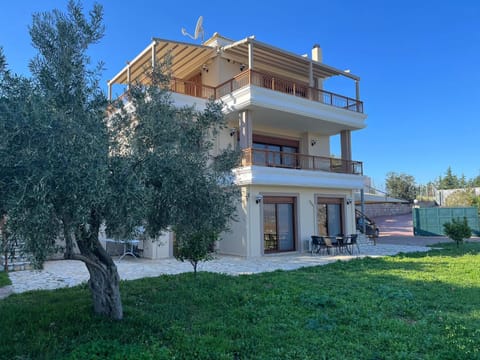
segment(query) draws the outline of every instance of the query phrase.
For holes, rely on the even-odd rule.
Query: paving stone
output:
[[[340,260],[349,260],[355,258],[368,256],[373,257],[394,255],[403,252],[427,251],[431,249],[423,246],[416,246],[384,244],[375,245],[361,245],[359,255],[355,249],[354,255],[343,255],[327,256],[311,255],[310,253],[278,254],[252,258],[246,258],[230,256],[217,256],[214,260],[198,264],[198,270],[233,275],[250,274],[280,270],[293,270],[301,267],[323,265]],[[75,286],[87,281],[90,276],[83,262],[71,260],[46,261],[43,270],[27,270],[8,273],[12,282],[11,290],[16,293],[20,293],[32,290],[44,289],[48,290],[58,288]],[[121,261],[115,260],[121,280],[130,280],[147,277],[153,277],[165,274],[176,274],[194,271],[189,262],[181,262],[173,259],[152,260],[126,257]]]

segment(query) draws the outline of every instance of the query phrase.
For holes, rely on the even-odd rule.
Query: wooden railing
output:
[[[358,112],[363,114],[363,102],[355,99],[327,91],[314,88],[305,83],[267,73],[248,69],[216,87],[208,86],[189,81],[173,78],[170,87],[171,91],[202,98],[211,98],[218,99],[248,85],[253,85],[319,102],[336,107]]]
[[[184,94],[196,97],[207,99],[212,98],[212,97],[216,99],[216,88],[208,86],[197,83],[196,82],[188,81],[176,78],[172,78],[170,82],[170,90],[173,92]]]
[[[248,148],[243,151],[242,162],[242,166],[258,165],[263,166],[297,169],[324,171],[359,175],[363,175],[363,166],[362,162],[335,158],[318,156],[295,153],[290,153],[260,149]]]

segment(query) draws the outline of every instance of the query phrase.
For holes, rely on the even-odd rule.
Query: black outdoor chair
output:
[[[353,254],[353,251],[355,245],[357,248],[358,253],[360,253],[360,248],[358,242],[357,243],[358,234],[352,234],[351,236],[350,234],[350,238],[349,245],[351,250],[350,253]]]
[[[336,235],[335,241],[334,246],[335,244],[338,253],[345,253],[345,251],[349,252],[348,249],[348,237],[345,237],[344,234],[341,233]]]
[[[326,251],[329,255],[331,246],[327,246],[325,239],[321,236],[317,236],[313,235],[315,236],[311,236],[312,242],[311,253],[313,254],[314,252],[318,254],[319,254],[323,251]]]
[[[331,251],[333,248],[334,252],[338,252],[338,243],[336,242],[332,242],[332,238],[330,237],[321,237],[324,243],[328,254],[331,254]]]

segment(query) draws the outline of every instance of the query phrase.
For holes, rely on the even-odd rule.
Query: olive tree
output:
[[[135,172],[140,179],[146,199],[142,204],[144,224],[148,234],[153,237],[167,229],[175,231],[175,241],[174,254],[178,259],[190,261],[196,272],[198,262],[210,259],[209,255],[222,232],[227,231],[229,222],[235,218],[236,200],[239,194],[232,175],[232,169],[238,164],[239,152],[232,149],[214,149],[215,140],[227,125],[222,110],[223,104],[212,101],[207,102],[204,109],[198,109],[192,106],[176,107],[168,88],[168,78],[169,60],[167,59],[145,75],[151,79],[149,85],[136,84],[131,86],[129,92],[131,111],[118,111],[116,116],[112,118],[112,127],[119,127],[119,132],[125,135],[124,144],[129,144],[124,149],[123,153],[129,153]]]
[[[127,190],[131,176],[124,176],[122,187],[118,188],[119,181],[115,177],[123,168],[123,162],[111,156],[112,139],[117,135],[107,127],[106,114],[107,102],[98,85],[99,67],[91,69],[87,49],[102,38],[104,30],[102,23],[103,9],[96,3],[86,18],[80,4],[70,0],[67,13],[56,10],[49,13],[41,13],[33,15],[33,23],[29,29],[33,45],[39,53],[30,63],[32,78],[27,79],[10,74],[3,65],[0,93],[0,185],[0,200],[2,209],[8,216],[7,226],[10,234],[25,241],[25,250],[33,255],[37,265],[41,264],[50,252],[58,250],[56,241],[62,237],[66,243],[65,253],[69,258],[84,261],[90,275],[89,285],[93,299],[94,311],[114,319],[122,319],[123,313],[119,288],[119,277],[115,263],[102,247],[98,237],[101,224],[116,224],[123,223],[128,225],[130,220],[124,217],[129,195],[118,196],[119,191]],[[129,232],[128,226],[124,226],[120,231]],[[79,250],[73,251],[75,243]]]

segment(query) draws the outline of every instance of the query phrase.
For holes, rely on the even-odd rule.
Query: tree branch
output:
[[[106,276],[107,274],[104,268],[97,263],[87,257],[83,255],[77,254],[75,254],[72,256],[72,260],[78,260],[90,265],[98,269],[99,270]]]

